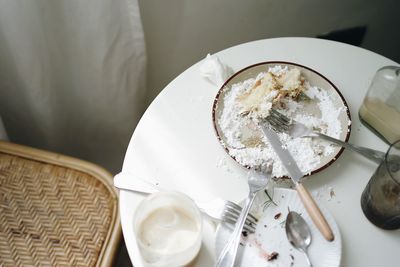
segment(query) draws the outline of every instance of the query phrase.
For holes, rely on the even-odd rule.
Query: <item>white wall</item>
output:
[[[139,0],[146,41],[149,62],[148,71],[148,89],[152,98],[156,96],[169,82],[185,69],[201,59],[208,53],[213,53],[237,44],[254,40],[266,38],[289,36],[300,36],[313,37],[319,34],[334,30],[363,25],[369,25],[363,47],[381,54],[400,63],[400,42],[397,15],[400,9],[400,0],[339,0],[333,1],[309,0]]]

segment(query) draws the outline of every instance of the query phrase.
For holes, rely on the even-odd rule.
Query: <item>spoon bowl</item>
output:
[[[290,243],[297,249],[304,253],[306,257],[307,262],[310,267],[312,266],[311,262],[307,253],[307,249],[311,242],[311,233],[309,228],[305,220],[298,213],[293,211],[289,211],[286,219],[285,228],[287,237]]]

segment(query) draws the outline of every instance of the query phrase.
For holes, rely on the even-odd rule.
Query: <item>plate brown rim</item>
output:
[[[240,70],[235,73],[227,80],[223,84],[218,91],[214,99],[212,109],[212,117],[214,132],[218,140],[218,141],[230,157],[237,163],[241,166],[250,170],[250,166],[244,165],[239,163],[234,156],[229,153],[229,149],[224,143],[219,133],[217,128],[216,117],[216,111],[219,99],[223,91],[228,83],[238,75],[243,72],[255,67],[262,65],[273,64],[278,65],[280,64],[291,65],[303,68],[313,72],[325,80],[333,87],[340,97],[343,103],[346,108],[346,113],[348,117],[349,121],[351,121],[351,117],[349,107],[344,97],[338,88],[330,80],[320,73],[309,67],[296,63],[285,61],[266,61],[250,65]],[[310,176],[319,172],[323,170],[331,165],[340,157],[344,150],[343,146],[330,161],[317,169],[304,175],[303,178]],[[349,140],[351,132],[351,124],[349,124],[347,128],[347,132],[345,142]],[[280,179],[288,179],[291,177],[284,176],[282,177],[277,177]]]

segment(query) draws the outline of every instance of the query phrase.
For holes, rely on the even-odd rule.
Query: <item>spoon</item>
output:
[[[291,244],[297,249],[305,254],[308,266],[312,267],[311,262],[307,253],[307,248],[311,242],[311,233],[309,228],[305,220],[301,216],[301,215],[296,212],[289,210],[286,220],[285,226],[287,237]]]

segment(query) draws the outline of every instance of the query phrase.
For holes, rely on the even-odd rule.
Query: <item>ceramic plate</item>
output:
[[[331,214],[323,207],[319,204],[321,210],[332,229],[335,236],[334,241],[330,242],[326,241],[314,225],[304,208],[302,203],[296,191],[291,189],[275,188],[274,193],[272,197],[277,206],[270,204],[266,206],[254,234],[249,235],[243,240],[239,248],[237,260],[235,266],[241,266],[245,267],[250,266],[255,267],[278,266],[285,266],[302,267],[307,265],[303,254],[291,246],[286,236],[285,229],[285,222],[288,211],[288,208],[301,214],[310,227],[312,237],[312,241],[308,251],[313,266],[336,267],[340,266],[341,256],[341,236],[337,225]],[[216,246],[216,256],[221,251],[228,238],[231,230],[221,223],[217,231]],[[279,253],[276,259],[270,261],[266,260],[273,251]],[[266,194],[264,199],[267,200]]]
[[[346,141],[349,139],[351,127],[350,124],[350,113],[345,99],[335,85],[322,75],[315,71],[307,67],[295,63],[283,62],[265,62],[263,63],[255,64],[241,70],[236,73],[228,80],[225,83],[218,92],[214,101],[212,113],[213,124],[218,139],[229,155],[240,164],[247,168],[249,167],[234,155],[233,150],[227,143],[226,137],[221,129],[220,120],[224,106],[224,99],[232,88],[232,85],[245,81],[251,78],[256,78],[259,73],[268,71],[268,68],[278,66],[292,68],[298,68],[304,78],[308,81],[311,86],[315,86],[327,91],[330,99],[336,109],[341,110],[338,116],[338,120],[341,128],[340,137],[341,140]],[[343,151],[343,147],[332,146],[333,150],[329,155],[322,156],[318,164],[314,164],[312,168],[307,171],[307,175],[311,175],[327,167],[337,159]],[[304,106],[305,112],[303,113],[318,117],[320,112],[317,104],[308,104]]]

